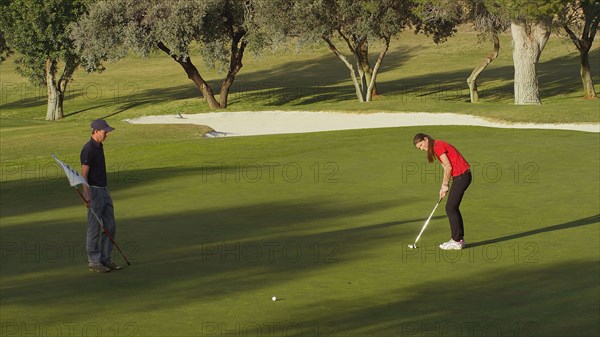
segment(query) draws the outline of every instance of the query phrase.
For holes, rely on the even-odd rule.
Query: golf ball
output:
[[[272,301],[276,301],[277,300],[276,296],[273,296],[272,299]]]

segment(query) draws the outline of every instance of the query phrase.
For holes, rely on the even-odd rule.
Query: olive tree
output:
[[[5,36],[6,35],[4,31],[6,28],[7,20],[7,15],[0,15],[0,65],[12,52],[10,46],[8,46]],[[7,13],[9,9],[8,8],[9,0],[0,0],[0,13]]]
[[[490,13],[510,20],[510,27],[512,36],[514,76],[514,103],[518,105],[531,105],[541,104],[537,71],[537,64],[550,36],[554,16],[559,12],[564,0],[530,0],[526,1],[514,0],[484,0]]]
[[[69,25],[80,17],[86,11],[86,1],[70,0],[15,0],[3,4],[2,9],[3,14],[0,23],[0,58],[6,56],[9,50],[13,50],[19,54],[15,61],[18,73],[37,85],[47,87],[47,105],[46,120],[56,120],[64,117],[63,104],[67,85],[72,78],[73,74],[80,64],[80,60],[73,47],[73,42],[69,35]]]
[[[589,54],[594,39],[598,30],[600,19],[600,3],[596,0],[579,0],[568,2],[559,14],[559,23],[565,31],[580,53],[580,72],[584,93],[584,98],[595,98],[596,94],[593,83],[590,69]]]
[[[247,45],[248,25],[251,9],[249,1],[233,0],[101,0],[91,6],[89,13],[85,15],[74,25],[72,37],[88,71],[104,70],[103,62],[122,58],[131,52],[145,57],[153,52],[164,52],[180,65],[188,77],[195,85],[211,109],[226,108],[230,89],[238,72],[242,67],[242,59]],[[213,90],[197,69],[192,60],[191,49],[193,42],[197,44],[206,63],[212,66],[224,65],[227,73],[220,86],[220,103],[215,97]]]
[[[466,21],[471,22],[481,38],[491,40],[493,45],[492,49],[474,69],[467,79],[467,83],[469,88],[470,100],[473,104],[479,102],[479,94],[477,84],[477,77],[498,57],[500,50],[500,43],[499,34],[508,28],[509,22],[505,19],[491,13],[487,8],[484,2],[480,0],[467,0],[469,11]]]
[[[4,36],[5,35],[1,30],[0,32],[0,63],[2,63],[12,52],[10,48],[7,44],[6,40]]]
[[[447,22],[466,23],[470,23],[478,33],[479,39],[490,39],[493,43],[493,48],[473,70],[467,80],[471,102],[475,103],[479,101],[479,95],[477,85],[477,78],[490,63],[496,59],[499,53],[500,45],[498,34],[507,27],[504,20],[499,20],[497,16],[491,15],[481,0],[439,0],[434,2],[423,3],[420,10],[423,20],[433,22],[443,20]]]
[[[332,52],[347,68],[353,83],[357,98],[361,102],[371,101],[376,91],[376,79],[383,60],[387,53],[392,38],[407,29],[433,35],[437,43],[453,33],[453,25],[443,20],[432,22],[422,21],[417,13],[420,1],[394,0],[365,0],[361,1],[345,0],[299,0],[295,1],[279,0],[255,0],[256,11],[262,28],[267,30],[271,36],[296,38],[302,43],[324,42]],[[380,49],[374,65],[369,63],[369,45],[374,41],[379,41]],[[350,60],[340,49],[339,42],[347,47],[354,60]]]

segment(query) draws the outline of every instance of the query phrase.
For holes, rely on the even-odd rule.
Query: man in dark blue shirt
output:
[[[99,223],[93,215],[92,209],[102,221],[105,228],[113,239],[115,238],[116,230],[116,225],[114,217],[114,207],[111,197],[109,193],[103,144],[107,137],[109,132],[114,130],[104,119],[95,120],[91,123],[92,133],[91,139],[85,144],[81,152],[80,157],[82,168],[82,176],[89,183],[89,188],[84,185],[84,197],[89,208],[88,213],[88,225],[86,241],[86,249],[88,257],[89,270],[93,272],[108,272],[112,270],[118,270],[122,268],[111,261],[111,254],[113,245],[110,239],[105,235],[100,238],[101,228]]]

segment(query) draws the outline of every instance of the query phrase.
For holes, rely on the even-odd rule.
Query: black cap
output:
[[[114,128],[110,127],[106,121],[102,119],[100,119],[92,121],[91,125],[92,131],[97,130],[103,130],[107,132],[109,132],[115,130]]]

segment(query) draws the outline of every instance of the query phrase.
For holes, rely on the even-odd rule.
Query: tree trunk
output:
[[[169,48],[165,46],[161,41],[158,44],[159,49],[160,49],[172,57],[176,62],[180,64],[188,76],[189,79],[192,80],[199,90],[202,95],[206,98],[208,104],[211,109],[219,109],[220,105],[215,98],[214,94],[212,90],[208,84],[201,76],[196,68],[191,61],[189,57],[187,58],[182,57],[172,54]]]
[[[477,87],[477,79],[481,72],[494,60],[498,57],[500,47],[500,43],[499,38],[497,34],[493,34],[492,38],[494,46],[493,49],[481,62],[473,71],[467,80],[468,86],[469,86],[470,98],[471,103],[475,103],[479,102],[479,97]]]
[[[46,120],[50,121],[54,121],[63,118],[64,114],[62,108],[62,100],[55,86],[51,85],[47,85],[47,91],[48,95],[47,100],[47,111]]]
[[[356,71],[353,65],[349,62],[345,56],[341,54],[335,46],[328,37],[324,36],[322,37],[326,42],[330,49],[347,67],[350,71],[351,78],[352,78],[355,89],[356,94],[359,102],[364,102],[365,98],[363,95],[358,79],[356,75]]]
[[[584,89],[584,98],[590,99],[591,98],[597,98],[596,94],[592,79],[590,70],[589,57],[588,51],[580,51],[581,67],[580,72],[583,85]]]
[[[539,93],[539,86],[536,66],[550,35],[550,19],[538,21],[534,23],[530,23],[523,21],[515,21],[511,22],[511,31],[513,39],[513,59],[515,72],[514,79],[514,92],[515,96],[514,100],[516,105],[541,104]]]
[[[369,57],[369,52],[368,39],[364,38],[357,46],[357,53],[359,62],[359,66],[364,74],[365,78],[365,84],[370,86],[372,77],[373,76],[373,72],[370,65],[368,55]],[[376,97],[377,95],[377,88],[375,83],[372,87],[371,92],[367,92],[367,96]]]
[[[384,40],[384,45],[381,51],[374,67],[372,73],[367,91],[367,96],[366,101],[368,102],[372,100],[372,98],[376,93],[374,89],[376,84],[376,80],[379,69],[386,54],[389,48],[390,41],[390,37],[386,37],[382,40]]]
[[[586,22],[581,37],[578,37],[568,24],[564,24],[563,27],[572,41],[574,43],[580,54],[580,74],[584,90],[584,98],[597,98],[591,74],[589,60],[589,54],[597,29],[597,22],[588,17],[589,13],[586,13]]]
[[[60,119],[64,117],[63,108],[63,101],[64,95],[61,95],[57,87],[56,76],[56,61],[49,58],[45,60],[45,74],[46,78],[47,98],[47,111],[46,120],[52,121]]]
[[[228,101],[228,94],[237,74],[242,67],[243,66],[242,61],[244,52],[247,45],[247,41],[243,40],[244,35],[245,37],[245,32],[240,32],[232,36],[231,50],[229,71],[226,77],[221,86],[220,95],[220,107],[224,109],[227,107]]]
[[[366,36],[351,34],[345,34],[341,29],[337,29],[338,33],[345,41],[350,51],[355,56],[356,65],[355,72],[358,72],[358,78],[361,95],[364,101],[368,101],[367,97],[371,96],[368,90],[372,76],[372,72],[368,56],[369,49],[368,46],[368,37]],[[375,90],[374,86],[371,90]]]
[[[362,96],[366,98],[365,101],[368,101],[367,97],[369,96],[368,91],[368,86],[370,82],[371,75],[371,71],[368,58],[368,40],[365,36],[360,38],[354,38],[354,45],[350,45],[350,51],[354,54],[356,62],[356,68],[359,74],[360,84]]]
[[[76,57],[72,56],[65,61],[65,65],[63,71],[63,73],[60,77],[57,83],[56,87],[58,95],[58,101],[57,106],[58,110],[58,114],[63,118],[64,114],[63,106],[68,84],[72,78],[73,74],[79,65],[79,62]]]

